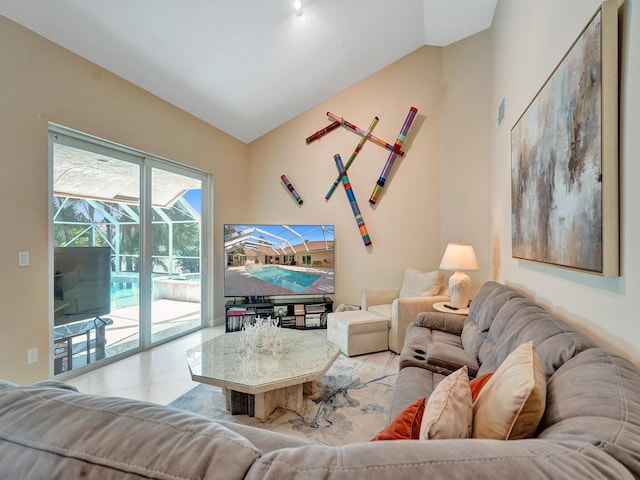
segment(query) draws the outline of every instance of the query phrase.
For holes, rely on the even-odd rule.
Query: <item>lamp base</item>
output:
[[[451,275],[449,279],[449,294],[451,298],[451,305],[458,308],[467,308],[469,304],[471,280],[469,276],[462,271],[457,271]]]

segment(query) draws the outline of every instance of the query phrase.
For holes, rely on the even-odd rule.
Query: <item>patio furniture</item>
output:
[[[86,351],[86,363],[89,364],[91,360],[91,351],[94,350],[94,360],[98,360],[105,357],[106,336],[105,331],[106,326],[113,324],[113,320],[105,317],[97,317],[93,319],[89,319],[54,327],[54,373],[56,374],[73,369],[73,356]],[[77,343],[73,343],[75,337],[85,336],[84,340]]]

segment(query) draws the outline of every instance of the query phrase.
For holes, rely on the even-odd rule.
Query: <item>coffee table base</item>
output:
[[[225,394],[227,410],[233,415],[244,414],[266,421],[270,414],[278,408],[288,409],[300,414],[304,414],[304,402],[303,397],[306,395],[313,395],[317,392],[315,380],[301,384],[293,385],[273,390],[255,394],[240,392],[228,389],[223,389]]]
[[[252,351],[250,355],[240,355],[239,350],[243,332],[233,332],[218,336],[196,347],[187,350],[186,355],[191,375],[194,381],[222,387],[227,409],[231,414],[248,414],[264,421],[277,407],[295,411],[300,415],[304,415],[304,395],[315,394],[316,380],[322,378],[336,358],[340,355],[340,349],[321,334],[313,332],[284,328],[278,331],[278,335],[282,343],[282,350],[277,358],[269,351]]]

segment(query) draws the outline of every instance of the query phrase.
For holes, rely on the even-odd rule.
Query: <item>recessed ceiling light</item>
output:
[[[296,10],[296,16],[301,16],[303,13],[302,7],[301,0],[295,0],[294,3],[294,7]]]

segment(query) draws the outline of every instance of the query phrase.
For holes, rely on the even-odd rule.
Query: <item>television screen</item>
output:
[[[55,247],[54,252],[54,325],[56,326],[82,320],[95,318],[109,313],[111,306],[111,249],[107,247]]]
[[[334,225],[277,225],[255,224],[224,224],[224,249],[226,258],[224,276],[224,297],[263,297],[297,295],[322,295],[335,293],[334,268]]]

